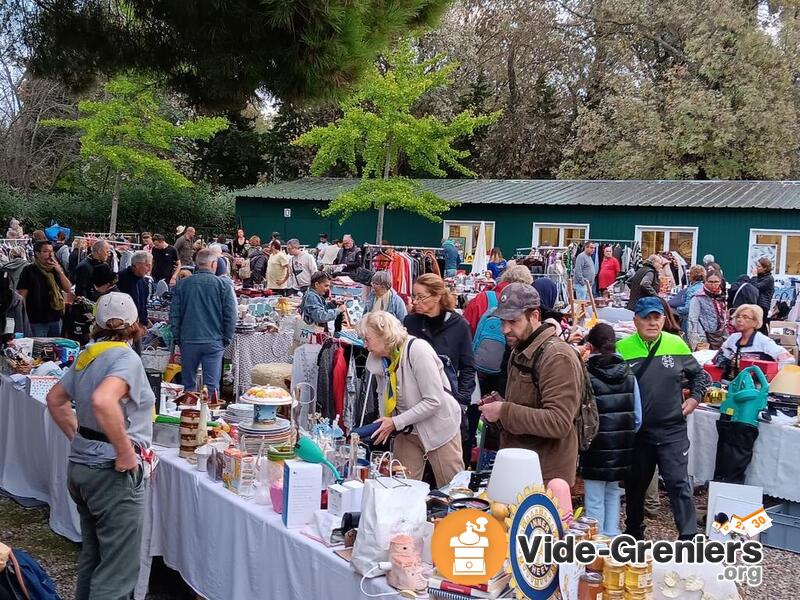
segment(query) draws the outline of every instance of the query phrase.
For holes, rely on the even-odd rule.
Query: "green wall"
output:
[[[446,216],[446,220],[496,221],[495,245],[500,246],[506,256],[512,256],[515,248],[531,246],[533,222],[574,223],[589,223],[591,237],[620,240],[633,239],[636,225],[698,227],[697,260],[707,253],[713,254],[731,280],[746,270],[750,228],[800,230],[800,211],[737,209],[671,209],[603,207],[564,207],[517,205],[486,205],[470,204],[453,208]],[[280,200],[243,197],[236,200],[237,219],[244,227],[248,235],[256,234],[267,240],[272,231],[280,231],[284,238],[297,237],[305,244],[316,245],[320,232],[327,232],[332,239],[350,232],[359,243],[375,241],[376,213],[363,213],[355,216],[341,226],[335,220],[322,218],[316,211],[327,207],[327,202]],[[394,244],[405,245],[438,246],[442,240],[442,223],[434,223],[404,212],[387,211],[384,238]],[[291,217],[284,218],[284,208],[291,208]]]

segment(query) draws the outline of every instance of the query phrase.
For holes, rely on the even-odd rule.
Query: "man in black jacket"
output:
[[[92,272],[97,265],[105,264],[110,254],[110,246],[106,241],[100,240],[93,244],[90,255],[83,260],[77,267],[75,273],[75,292],[76,296],[81,296],[95,302],[99,297],[92,283]]]
[[[336,259],[335,264],[344,266],[342,272],[348,274],[354,274],[361,265],[361,251],[356,245],[351,235],[347,234],[342,237],[342,247],[339,252]]]
[[[691,539],[697,532],[696,517],[692,487],[688,474],[689,443],[686,418],[697,406],[710,383],[710,379],[680,337],[664,332],[664,306],[658,297],[641,299],[636,303],[634,321],[638,332],[617,342],[617,351],[625,359],[636,376],[641,395],[642,411],[642,425],[635,438],[632,472],[626,482],[626,533],[638,539],[644,539],[644,501],[646,491],[657,465],[667,490],[680,539]],[[688,399],[683,399],[683,380],[689,381],[690,393]]]

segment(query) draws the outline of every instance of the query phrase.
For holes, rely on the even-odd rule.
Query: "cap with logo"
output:
[[[135,323],[138,319],[138,310],[133,300],[128,294],[117,292],[111,292],[100,297],[97,302],[95,316],[95,321],[97,325],[105,329],[122,329]],[[109,325],[109,321],[118,320],[121,322],[113,327]]]
[[[500,294],[498,300],[498,305],[493,315],[502,320],[513,320],[529,309],[535,309],[540,308],[541,302],[539,294],[531,285],[523,283],[511,283],[504,288]]]
[[[638,300],[634,308],[634,312],[636,316],[643,318],[653,313],[657,313],[661,315],[665,314],[664,306],[659,298],[655,297],[645,297]]]

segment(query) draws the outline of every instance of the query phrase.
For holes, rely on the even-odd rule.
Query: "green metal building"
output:
[[[663,250],[679,251],[691,265],[701,260],[705,254],[713,254],[730,279],[746,271],[752,245],[773,245],[777,275],[800,275],[800,181],[606,181],[422,179],[423,184],[443,198],[461,203],[446,213],[439,224],[404,212],[387,211],[383,237],[394,245],[439,246],[445,237],[460,237],[468,254],[475,244],[480,223],[485,222],[488,247],[499,246],[508,259],[517,249],[543,245],[563,246],[583,240],[640,241],[644,256]],[[359,242],[375,242],[376,211],[356,215],[341,225],[318,214],[340,193],[357,185],[358,179],[306,178],[295,181],[259,186],[236,193],[236,216],[248,235],[256,234],[268,240],[270,232],[279,231],[284,239],[295,237],[313,247],[320,233],[327,233],[331,240],[349,232]]]

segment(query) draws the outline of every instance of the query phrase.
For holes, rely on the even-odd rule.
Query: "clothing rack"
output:
[[[119,241],[105,238],[101,236],[91,236],[89,234],[82,236],[75,236],[74,239],[80,239],[100,241],[104,241],[112,245],[125,245],[140,248],[143,246],[140,244],[131,242],[123,241]]]
[[[363,244],[362,247],[363,248],[391,249],[401,251],[410,251],[414,250],[427,251],[439,251],[443,249],[440,247],[428,247],[414,246],[392,245]]]

